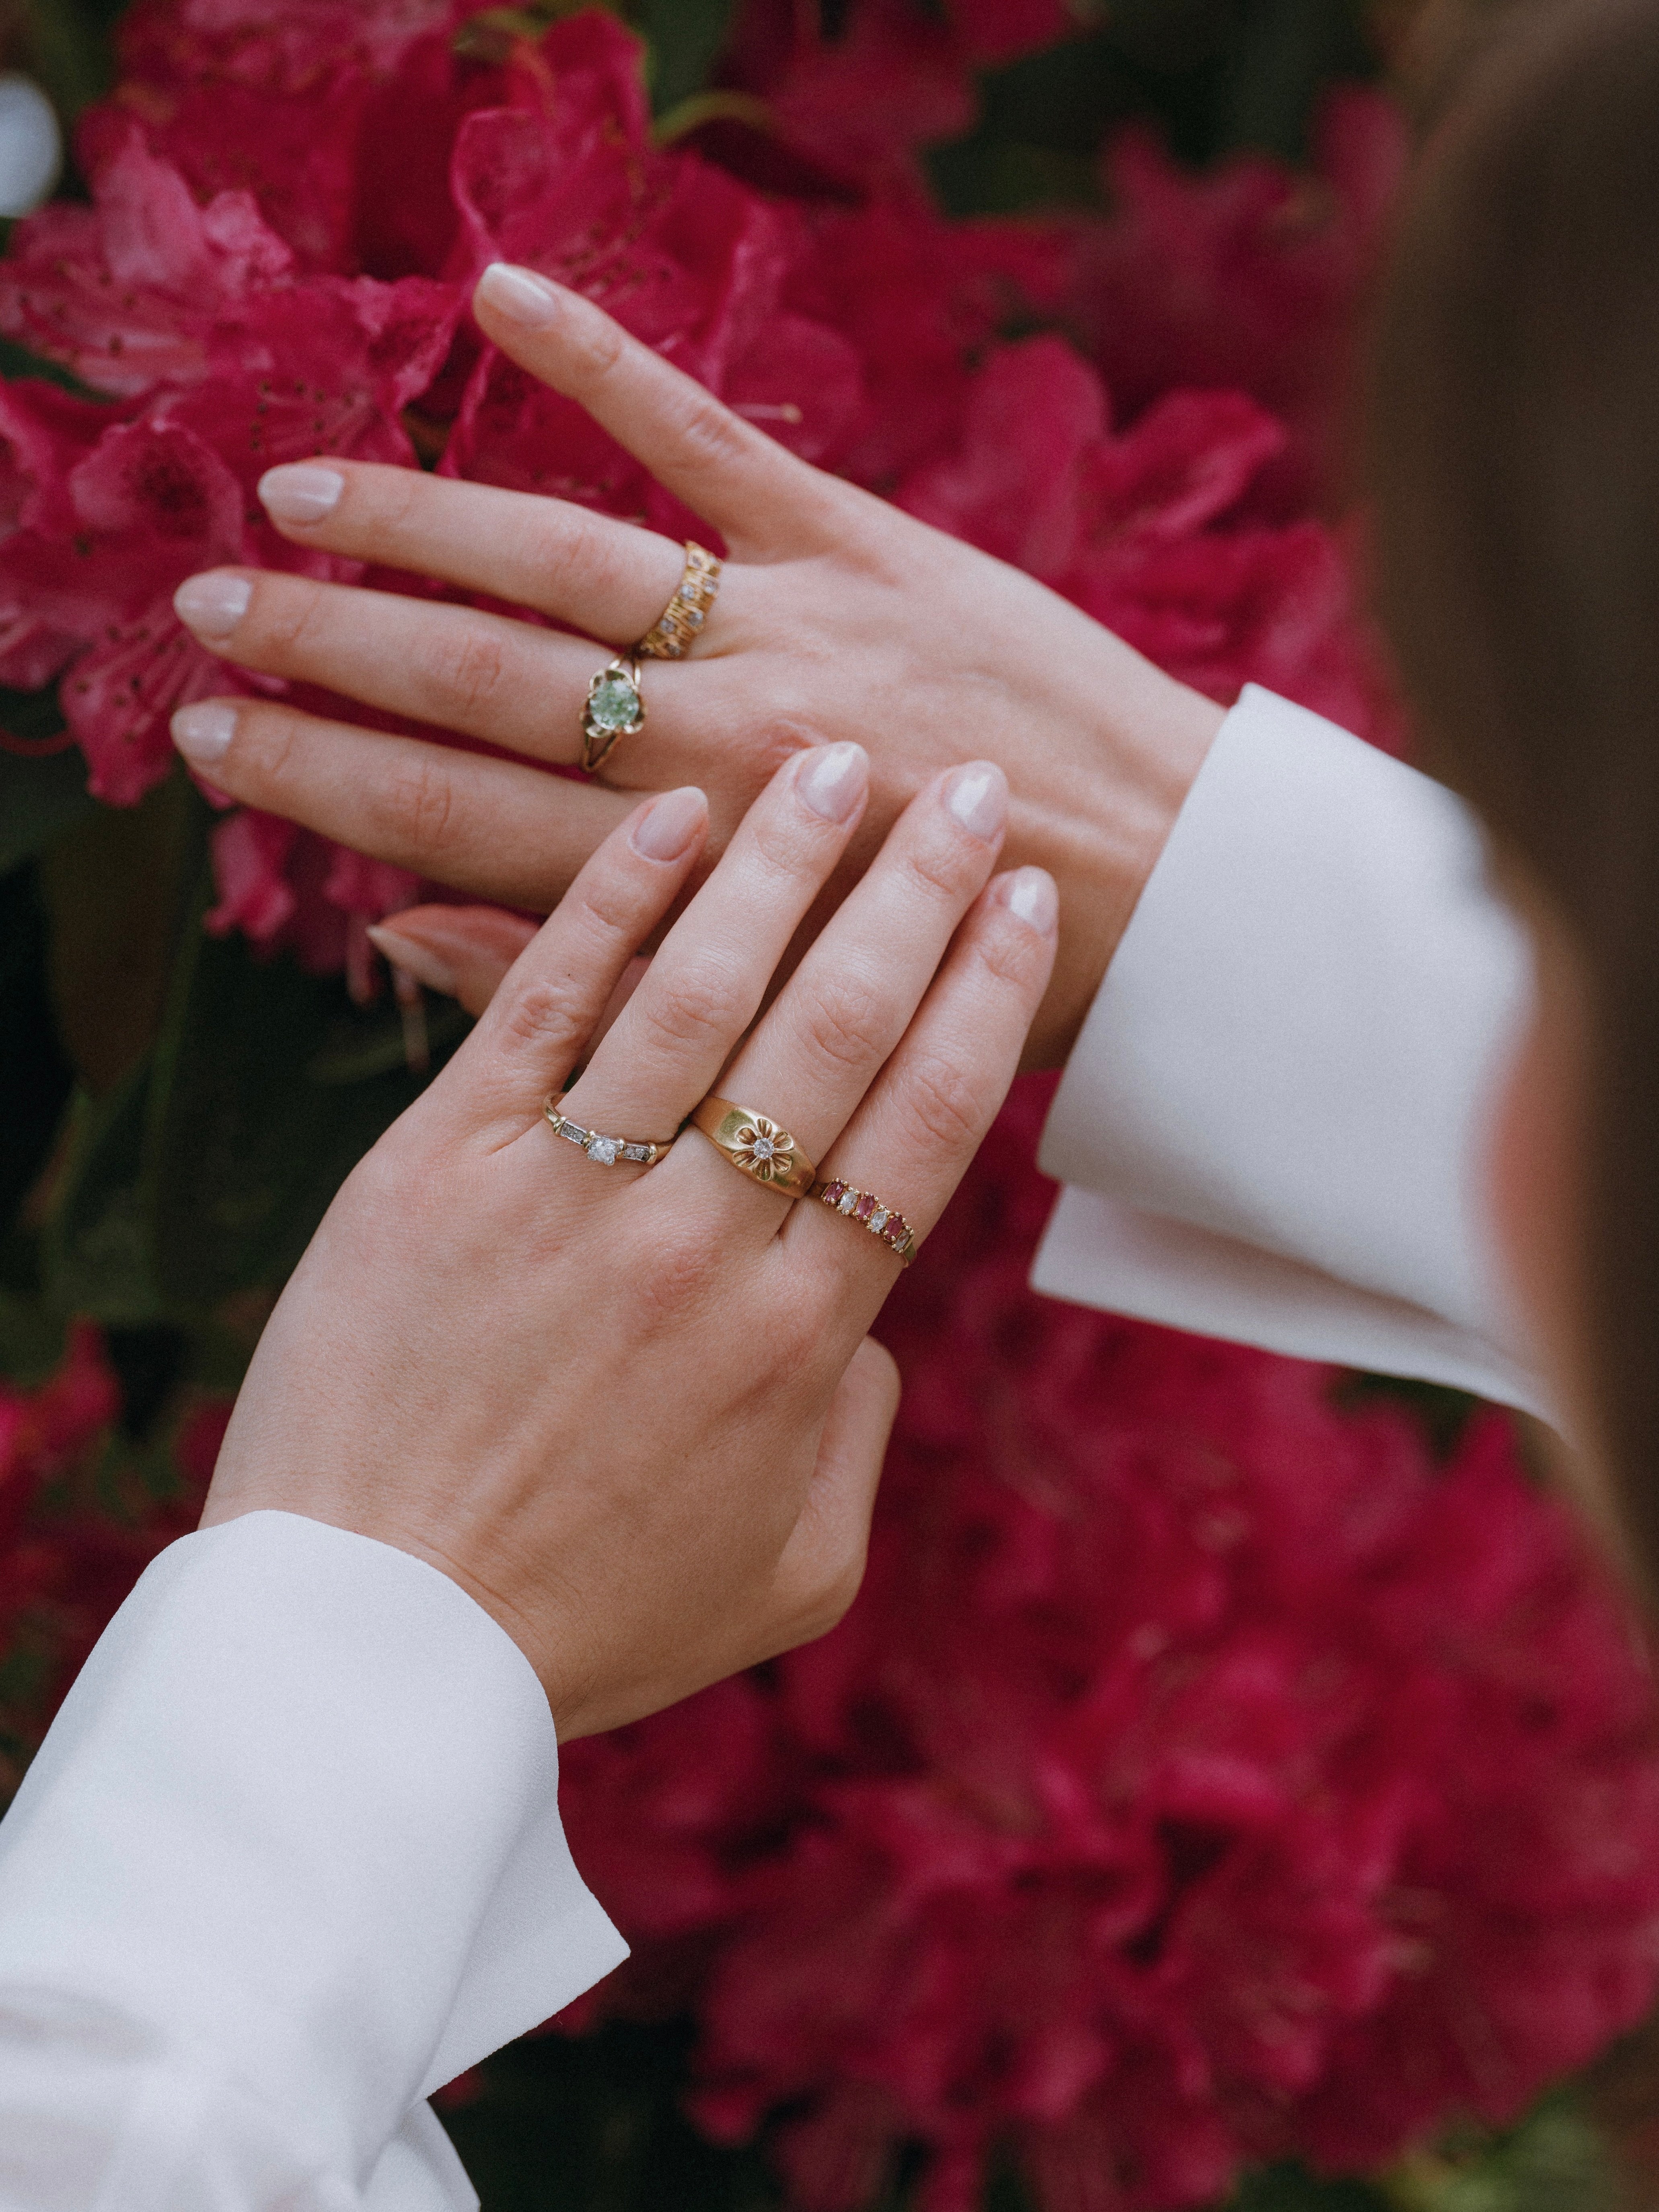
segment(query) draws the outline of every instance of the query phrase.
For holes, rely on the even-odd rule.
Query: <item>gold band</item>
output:
[[[690,1120],[745,1176],[791,1199],[805,1195],[812,1187],[817,1170],[799,1149],[790,1133],[761,1114],[712,1094],[696,1109]]]
[[[550,1093],[542,1103],[543,1114],[556,1133],[582,1147],[590,1159],[603,1166],[612,1166],[621,1160],[651,1167],[670,1150],[675,1139],[642,1140],[604,1135],[574,1123],[561,1112],[562,1100]]]
[[[685,564],[681,580],[662,616],[633,649],[635,657],[675,660],[684,657],[702,629],[716,598],[723,565],[720,560],[691,540],[684,542]]]
[[[581,765],[590,775],[599,769],[619,740],[642,727],[647,715],[640,688],[641,672],[637,658],[627,653],[618,655],[592,677],[581,716],[582,744]]]
[[[811,1194],[840,1214],[862,1225],[888,1248],[908,1267],[916,1255],[917,1246],[915,1234],[904,1218],[871,1194],[859,1190],[840,1180],[815,1183]]]

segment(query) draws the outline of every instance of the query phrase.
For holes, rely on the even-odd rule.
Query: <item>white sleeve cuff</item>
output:
[[[1097,996],[1057,1093],[1039,1156],[1044,1170],[1070,1185],[1040,1249],[1033,1281],[1051,1293],[1286,1352],[1450,1382],[1540,1410],[1542,1396],[1487,1249],[1481,1188],[1490,1103],[1529,1001],[1531,957],[1523,930],[1487,888],[1479,828],[1450,793],[1306,711],[1250,686],[1223,726]]]
[[[0,1829],[0,1990],[32,1990],[136,2022],[226,2084],[246,2089],[323,2170],[367,2177],[423,2096],[504,2042],[536,2025],[620,1962],[627,1949],[575,1871],[557,1814],[556,1734],[540,1682],[511,1638],[451,1579],[404,1552],[305,1517],[261,1511],[184,1538],[152,1564],[88,1659]]]

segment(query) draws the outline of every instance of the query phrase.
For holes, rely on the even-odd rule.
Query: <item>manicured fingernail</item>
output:
[[[805,754],[796,778],[796,788],[803,802],[821,817],[837,823],[848,821],[862,799],[868,783],[868,755],[856,742],[844,741]]]
[[[988,842],[996,840],[1006,824],[1007,808],[1007,784],[1000,769],[994,764],[977,762],[957,769],[945,786],[945,804],[953,818],[970,834]]]
[[[178,616],[198,635],[216,639],[229,635],[245,614],[252,596],[251,579],[227,572],[209,572],[189,578],[175,592],[173,604]]]
[[[431,990],[451,996],[456,995],[457,980],[451,968],[428,947],[386,925],[374,925],[366,929],[368,939],[392,967],[404,970]]]
[[[699,787],[686,786],[659,796],[636,821],[629,836],[635,849],[643,856],[661,863],[675,860],[685,853],[701,832],[708,816],[708,801]]]
[[[171,732],[175,747],[193,764],[204,767],[220,761],[230,745],[237,726],[238,710],[221,702],[206,702],[180,708],[172,718]]]
[[[1000,896],[1011,912],[1043,937],[1052,937],[1056,933],[1059,913],[1058,890],[1053,878],[1043,868],[1027,866],[1011,872],[1000,881]]]
[[[479,281],[476,295],[505,319],[527,329],[543,329],[558,319],[562,306],[557,289],[533,272],[507,263],[494,263],[486,269]]]
[[[282,465],[268,471],[258,482],[258,495],[269,514],[280,521],[302,524],[321,520],[334,510],[345,488],[345,478],[337,471],[319,465],[301,463]]]

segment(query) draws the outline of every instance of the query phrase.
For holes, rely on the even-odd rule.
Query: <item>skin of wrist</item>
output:
[[[1063,1066],[1227,710],[1192,689],[1167,677],[1103,632],[1108,647],[1109,713],[1102,721],[1098,744],[1085,754],[1069,752],[1049,775],[1020,779],[1011,809],[1009,850],[1049,869],[1060,890],[1060,932],[1054,972],[1030,1033],[1022,1066],[1026,1072]]]

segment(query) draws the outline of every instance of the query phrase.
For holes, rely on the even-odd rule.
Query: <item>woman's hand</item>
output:
[[[873,756],[872,803],[832,889],[838,893],[864,867],[903,805],[943,768],[974,753],[995,758],[1012,785],[1009,859],[1045,866],[1060,884],[1062,924],[1058,965],[1031,1041],[1034,1065],[1063,1059],[1222,714],[1033,580],[797,459],[574,294],[525,270],[488,270],[474,302],[486,336],[532,373],[574,399],[723,537],[730,554],[716,604],[690,658],[644,665],[645,727],[617,745],[598,784],[584,787],[516,763],[325,722],[270,701],[207,702],[176,718],[177,742],[214,784],[234,796],[481,897],[545,912],[641,792],[693,780],[709,793],[715,854],[784,758],[823,741],[861,740]],[[268,572],[216,570],[181,587],[179,611],[210,649],[254,670],[302,681],[545,762],[574,763],[589,680],[614,649],[636,641],[660,615],[681,578],[683,549],[664,537],[559,501],[380,466],[325,459],[272,470],[261,487],[270,515],[295,543],[433,577],[554,617],[599,644],[497,615]]]
[[[514,967],[464,1047],[344,1185],[274,1311],[234,1410],[204,1520],[271,1507],[307,1515],[396,1544],[446,1571],[499,1620],[538,1668],[562,1737],[617,1726],[830,1627],[857,1590],[877,1480],[898,1391],[891,1359],[866,1335],[900,1267],[883,1239],[811,1197],[788,1203],[690,1129],[659,1165],[601,1164],[549,1127],[539,1102],[567,1082],[635,956],[692,877],[706,843],[708,804],[695,787],[658,796],[618,823]],[[1005,835],[1006,783],[994,764],[971,764],[929,781],[757,1024],[774,968],[858,834],[868,805],[868,758],[849,744],[806,751],[777,770],[586,1065],[564,1107],[583,1127],[642,1141],[668,1138],[711,1090],[775,1119],[829,1176],[876,1193],[923,1236],[951,1194],[1006,1091],[1054,957],[1055,889],[1036,868],[989,878]]]

